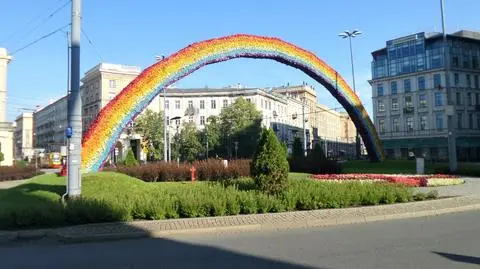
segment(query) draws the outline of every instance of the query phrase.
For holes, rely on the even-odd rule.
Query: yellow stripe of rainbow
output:
[[[272,59],[302,70],[327,88],[332,94],[345,108],[356,125],[363,139],[371,160],[380,160],[384,158],[382,147],[375,128],[357,95],[352,90],[341,76],[332,68],[312,53],[287,42],[274,38],[249,35],[232,35],[208,40],[192,44],[167,58],[148,67],[113,99],[108,105],[103,108],[83,139],[82,160],[82,170],[86,172],[96,171],[101,167],[124,127],[141,112],[162,89],[205,65],[242,57]]]

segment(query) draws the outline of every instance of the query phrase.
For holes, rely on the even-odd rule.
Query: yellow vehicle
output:
[[[48,154],[48,164],[49,168],[60,168],[62,165],[62,157],[60,153],[58,152],[53,152]]]

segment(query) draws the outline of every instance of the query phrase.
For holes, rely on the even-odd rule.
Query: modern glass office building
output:
[[[438,160],[446,160],[448,155],[448,144],[447,117],[451,115],[457,143],[457,153],[460,161],[476,161],[480,160],[480,50],[480,32],[460,31],[447,35],[449,66],[449,84],[451,88],[451,93],[448,97],[445,83],[446,63],[443,48],[442,33],[419,33],[387,41],[386,47],[372,52],[372,92],[374,121],[381,138],[386,153],[389,158],[405,158],[422,155],[429,159]]]

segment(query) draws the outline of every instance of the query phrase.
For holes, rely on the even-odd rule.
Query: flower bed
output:
[[[311,176],[316,180],[324,181],[341,182],[355,181],[364,182],[386,182],[402,184],[414,187],[427,187],[440,186],[455,185],[464,183],[464,180],[454,175],[434,174],[436,175],[396,175],[374,174],[320,174]]]

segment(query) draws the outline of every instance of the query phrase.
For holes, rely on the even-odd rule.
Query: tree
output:
[[[304,152],[301,140],[299,139],[301,138],[296,137],[293,142],[292,147],[292,156],[293,158],[304,157]]]
[[[125,165],[128,166],[137,166],[138,164],[138,162],[135,157],[132,149],[130,148],[129,147],[125,161]]]
[[[0,163],[4,161],[4,156],[3,152],[0,152]]]
[[[313,149],[309,151],[308,156],[308,158],[314,161],[318,162],[326,160],[326,158],[323,150],[319,143],[315,143],[315,145]]]
[[[194,123],[185,124],[180,133],[179,146],[180,144],[179,151],[180,155],[182,159],[186,161],[191,162],[197,159],[198,155],[203,151],[203,147],[199,139],[198,132]]]
[[[147,156],[147,160],[151,161],[154,160],[158,160],[163,157],[164,135],[164,117],[163,112],[154,112],[148,108],[142,115],[138,116],[135,122],[134,128],[135,132],[142,136],[142,140],[146,141],[147,149],[148,149]]]
[[[280,193],[286,189],[288,182],[288,178],[289,166],[286,153],[273,130],[269,129],[263,129],[260,140],[251,165],[252,176],[258,189],[268,194],[275,195]]]
[[[215,116],[211,116],[207,118],[207,122],[204,129],[203,130],[199,132],[199,141],[202,141],[202,145],[206,148],[206,142],[208,139],[208,156],[210,157],[214,157],[214,155],[219,153],[220,139],[221,135],[220,125],[220,121],[219,117]]]
[[[261,127],[262,115],[260,111],[258,111],[254,105],[243,98],[239,96],[234,103],[227,107],[223,108],[219,118],[220,118],[220,132],[224,138],[220,138],[220,143],[226,151],[226,155],[230,157],[232,156],[234,142],[238,142],[238,157],[250,158],[254,154],[261,132]]]

